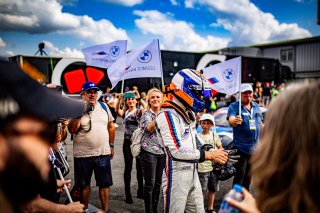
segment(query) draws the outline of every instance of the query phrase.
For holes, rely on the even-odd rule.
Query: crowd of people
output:
[[[233,183],[243,185],[243,201],[238,201],[228,198],[227,202],[244,212],[252,213],[301,212],[320,212],[318,183],[320,177],[317,151],[320,145],[318,130],[318,121],[320,109],[320,84],[317,80],[307,84],[301,83],[286,87],[277,84],[272,90],[268,83],[241,84],[239,97],[230,98],[227,119],[233,131],[232,151],[225,150],[214,127],[214,118],[211,112],[219,108],[216,98],[212,96],[209,83],[201,73],[192,69],[184,69],[176,73],[164,92],[156,88],[152,88],[145,92],[139,92],[137,87],[127,88],[123,94],[112,93],[109,88],[98,100],[100,88],[94,82],[87,82],[82,85],[81,96],[82,102],[61,95],[59,88],[55,85],[42,86],[28,76],[15,65],[7,62],[1,62],[0,111],[0,212],[82,212],[88,210],[91,191],[91,180],[93,173],[98,187],[101,204],[101,212],[109,212],[110,188],[113,184],[111,164],[114,154],[114,144],[118,126],[116,122],[117,117],[121,118],[123,126],[123,156],[125,168],[123,173],[125,200],[126,204],[132,204],[131,175],[134,157],[131,152],[132,136],[135,130],[140,129],[142,133],[140,154],[136,159],[137,198],[144,200],[145,212],[158,212],[159,202],[163,202],[164,212],[215,212],[214,205],[215,195],[219,188],[219,178],[214,169],[217,164],[222,167],[232,160],[235,168]],[[69,170],[64,142],[68,131],[72,134],[73,146],[75,183],[63,178]],[[59,202],[59,194],[64,191],[68,193],[72,184],[78,187],[80,195],[78,201],[71,194],[66,205]],[[269,106],[265,123],[259,106]],[[202,127],[200,134],[195,132],[196,123]],[[248,191],[253,187],[256,192],[254,196]],[[163,196],[163,201],[158,200],[161,192]]]

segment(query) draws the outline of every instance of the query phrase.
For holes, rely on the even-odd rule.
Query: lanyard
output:
[[[253,119],[254,115],[253,117],[253,106],[251,106],[250,112],[247,108],[243,107],[245,110],[249,115],[250,119]]]

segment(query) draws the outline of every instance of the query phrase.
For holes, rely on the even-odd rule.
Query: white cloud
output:
[[[54,44],[49,41],[42,41],[45,43],[45,47],[50,51],[49,55],[51,56],[62,57],[81,58],[83,58],[84,57],[82,51],[81,51],[77,49],[73,49],[69,47],[66,47],[62,49],[58,49],[60,48],[54,46]]]
[[[0,48],[2,48],[6,46],[5,40],[4,42],[3,40],[0,36]]]
[[[185,0],[185,7],[188,8],[193,8],[194,6],[194,0]]]
[[[9,60],[8,58],[14,56],[15,54],[11,51],[3,51],[5,52],[0,52],[0,59]]]
[[[135,5],[140,4],[145,1],[143,0],[102,0],[105,2],[116,4],[122,5],[125,6],[131,7]]]
[[[17,31],[26,32],[34,34],[47,33],[57,33],[72,35],[81,39],[97,43],[104,43],[119,39],[126,39],[130,40],[125,30],[115,27],[109,20],[103,19],[96,21],[88,16],[79,16],[62,12],[62,5],[56,0],[39,0],[35,1],[29,0],[2,0],[0,3],[0,30],[7,31]]]
[[[169,50],[194,51],[200,51],[216,49],[222,48],[228,46],[229,39],[212,36],[203,37],[196,33],[192,24],[183,21],[179,21],[174,19],[167,14],[164,14],[154,10],[146,11],[139,11],[135,10],[133,14],[140,16],[140,19],[136,19],[135,23],[140,30],[141,30],[143,34],[150,34],[160,36],[162,37],[161,42],[161,48]]]
[[[275,41],[287,39],[300,38],[311,36],[311,33],[307,30],[300,27],[295,23],[281,23],[270,13],[263,12],[248,0],[235,0],[231,1],[217,0],[188,0],[184,1],[193,6],[196,4],[203,5],[212,9],[218,14],[219,18],[217,19],[217,23],[214,23],[210,26],[216,27],[221,26],[232,33],[232,40],[231,45],[239,45]]]
[[[179,5],[178,4],[177,0],[170,0],[171,4],[175,6]]]

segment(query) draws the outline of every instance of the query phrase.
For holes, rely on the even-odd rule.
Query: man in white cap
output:
[[[236,175],[235,173],[233,184],[239,184],[243,186],[249,190],[251,180],[250,169],[249,161],[252,153],[259,139],[260,131],[260,126],[262,123],[262,114],[259,107],[257,103],[252,101],[253,99],[253,90],[252,85],[248,83],[243,83],[245,84],[241,84],[240,90],[241,94],[241,113],[239,116],[239,101],[234,102],[229,106],[227,118],[229,123],[233,128],[233,133],[234,137],[233,142],[233,148],[238,149],[238,153],[240,157],[238,161],[235,165],[236,169]]]

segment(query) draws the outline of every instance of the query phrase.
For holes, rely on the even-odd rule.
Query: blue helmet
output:
[[[209,84],[204,75],[196,70],[190,69],[184,69],[176,73],[172,80],[170,85],[171,93],[186,107],[190,109],[195,112],[200,112],[204,108],[205,104],[204,97],[211,97],[211,88]]]

